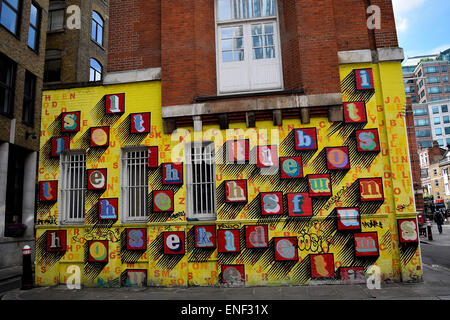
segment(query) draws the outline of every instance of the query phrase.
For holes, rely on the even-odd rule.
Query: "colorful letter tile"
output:
[[[400,243],[417,243],[419,240],[418,235],[418,231],[416,219],[400,219],[396,222],[398,223],[399,237]]]
[[[67,234],[66,230],[48,230],[46,233],[47,238],[46,244],[47,242],[46,251],[49,252],[64,252],[66,251],[67,239]]]
[[[151,146],[149,147],[148,148],[148,167],[151,168],[158,168],[159,164],[158,151],[158,147],[156,146]]]
[[[61,132],[67,133],[68,132],[78,132],[80,129],[81,118],[81,114],[80,110],[75,112],[66,112],[61,114]]]
[[[364,269],[363,267],[340,267],[339,269],[340,275],[340,279],[346,284],[365,284],[366,282],[365,276]]]
[[[185,254],[185,233],[181,231],[172,231],[168,232],[164,232],[164,254],[171,255],[176,255]]]
[[[183,184],[183,163],[163,163],[162,166],[162,170],[163,170],[162,174],[163,178],[163,184],[166,185],[179,184]]]
[[[88,190],[106,190],[107,186],[107,169],[88,169],[87,171],[88,183]]]
[[[127,269],[126,271],[126,275],[125,286],[137,287],[141,287],[146,286],[147,282],[147,270],[143,269]]]
[[[345,123],[367,123],[367,118],[365,102],[363,101],[360,101],[356,102],[344,102],[344,119]]]
[[[246,225],[245,228],[246,244],[246,248],[267,248],[268,246],[268,226],[266,225]]]
[[[146,240],[147,236],[147,233],[145,228],[139,228],[137,229],[126,229],[126,236],[127,250],[146,250],[147,248],[147,244]]]
[[[308,193],[291,193],[287,195],[288,203],[288,209],[289,215],[290,217],[313,216],[312,201]]]
[[[225,181],[225,198],[227,203],[245,203],[248,201],[247,190],[247,180],[233,180],[229,181]]]
[[[363,130],[357,130],[356,133],[357,148],[358,152],[379,152],[380,150],[380,146],[378,130],[376,129],[367,129]]]
[[[55,137],[51,138],[51,157],[59,157],[61,153],[67,150],[70,150],[70,137]]]
[[[316,128],[306,128],[304,129],[294,129],[295,141],[295,146],[296,150],[301,151],[317,150],[318,149],[317,138],[317,133]]]
[[[221,253],[235,253],[240,251],[240,230],[238,229],[221,229],[217,231],[218,243],[218,252]]]
[[[216,226],[214,225],[203,225],[201,226],[196,226],[194,227],[195,239],[195,248],[215,248],[216,246]]]
[[[261,213],[263,216],[266,215],[279,215],[283,214],[283,193],[281,192],[265,192],[260,194],[261,206]]]
[[[355,74],[357,90],[370,90],[374,89],[374,86],[373,73],[372,69],[357,69],[359,70],[355,70]]]
[[[378,236],[376,232],[366,232],[362,233],[358,233],[354,234],[355,248],[355,257],[375,256],[379,256]]]
[[[338,230],[343,231],[350,230],[354,231],[355,230],[359,231],[361,228],[361,224],[360,213],[358,208],[336,208],[337,228]]]
[[[276,237],[274,239],[275,257],[275,261],[298,261],[298,239],[295,237]]]
[[[271,167],[278,166],[278,150],[277,146],[271,145],[269,146],[258,146],[257,149],[257,167],[260,168],[267,168]]]
[[[361,178],[360,180],[359,178],[360,196],[360,200],[363,201],[384,201],[383,183],[382,178]]]
[[[346,170],[350,169],[350,162],[349,158],[348,147],[328,147],[330,148],[326,148],[327,166],[328,170]]]
[[[174,194],[173,190],[155,190],[152,192],[153,198],[153,213],[168,212],[173,212],[174,210]]]
[[[311,274],[311,279],[320,278],[334,278],[334,261],[333,254],[310,254]]]
[[[114,220],[118,218],[118,199],[116,198],[107,198],[109,199],[103,198],[105,199],[99,199],[99,219],[102,220]]]
[[[303,176],[303,169],[302,158],[300,157],[284,157],[280,158],[280,165],[281,179],[289,179],[302,178]]]
[[[40,201],[43,202],[52,202],[57,201],[58,195],[58,181],[42,181],[39,183]]]
[[[150,133],[151,131],[151,113],[134,113],[130,115],[130,119],[131,123],[130,132],[132,133]]]
[[[332,195],[332,190],[331,179],[329,174],[318,174],[316,175],[308,175],[309,195],[311,197],[331,197]]]
[[[222,265],[221,269],[222,273],[222,278],[221,283],[226,286],[231,286],[235,287],[237,286],[241,286],[245,284],[245,270],[244,265]]]
[[[106,95],[106,108],[105,113],[108,114],[120,114],[125,112],[125,93],[122,93],[118,94]]]
[[[91,128],[90,135],[90,146],[93,147],[107,147],[109,146],[110,134],[110,128],[108,127],[93,127],[95,128]]]
[[[88,261],[91,262],[108,262],[109,254],[108,241],[106,240],[91,240],[93,241],[88,241]]]
[[[249,144],[249,140],[245,140],[233,140],[227,141],[226,147],[227,153],[227,163],[247,163],[249,160],[249,153],[250,148]]]

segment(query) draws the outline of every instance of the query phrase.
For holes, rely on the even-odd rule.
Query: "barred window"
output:
[[[206,220],[216,220],[216,201],[215,172],[215,165],[214,161],[215,153],[213,142],[195,142],[186,146],[186,161],[187,215],[187,219]]]
[[[133,148],[126,148],[122,149],[121,158],[121,205],[122,221],[147,221],[147,208],[148,186],[147,168],[148,168],[148,147],[135,147]]]
[[[61,215],[60,219],[61,223],[83,223],[85,215],[85,180],[86,158],[84,151],[67,151],[60,154],[60,166],[61,170],[60,175],[60,206],[59,211]]]

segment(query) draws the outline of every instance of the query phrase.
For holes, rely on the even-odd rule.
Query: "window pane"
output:
[[[232,39],[225,39],[227,40],[222,40],[222,50],[227,51],[232,50],[233,48],[233,44]]]
[[[28,38],[28,46],[33,49],[36,49],[36,33],[35,29],[33,29],[30,25],[29,29]]]
[[[242,50],[237,50],[239,51],[234,51],[234,61],[243,61],[244,59],[244,51]]]
[[[262,33],[262,25],[252,25],[252,35],[261,35]]]
[[[266,48],[266,58],[275,58],[275,51],[273,47],[270,47]]]
[[[19,8],[19,0],[6,0],[11,6],[18,10]]]
[[[221,21],[226,20],[230,20],[231,18],[231,13],[230,0],[219,0],[218,5],[218,20]]]
[[[243,38],[235,38],[234,41],[235,39],[234,44],[234,49],[242,49],[243,47]]]
[[[253,50],[253,58],[256,59],[262,59],[264,58],[263,53],[263,49],[261,48],[257,48]]]
[[[103,43],[103,28],[101,26],[97,26],[97,36],[96,40],[101,46]]]
[[[30,24],[34,25],[32,26],[37,26],[38,20],[38,10],[32,3],[30,13]]]
[[[232,62],[233,60],[233,52],[231,51],[226,51],[222,52],[222,58],[223,62]]]
[[[0,23],[4,26],[10,31],[15,34],[16,32],[17,19],[17,15],[9,6],[4,3],[2,3],[0,21]]]
[[[253,36],[253,46],[254,48],[259,47],[263,46],[262,45],[262,37],[260,36]]]

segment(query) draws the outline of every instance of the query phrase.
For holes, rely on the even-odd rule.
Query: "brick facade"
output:
[[[66,1],[66,8],[72,5],[76,5],[80,7],[81,21],[81,29],[70,29],[65,25],[64,30],[48,31],[46,49],[49,50],[61,50],[61,80],[59,83],[67,84],[68,83],[89,82],[89,76],[90,58],[95,58],[102,66],[104,74],[107,70],[107,54],[109,38],[109,29],[108,25],[109,17],[109,9],[108,2],[104,0],[81,1],[81,0]],[[95,11],[104,19],[103,45],[101,46],[91,39],[91,24],[93,11]],[[73,14],[65,12],[65,21]]]
[[[181,2],[167,1],[146,1],[144,5],[137,1],[120,1],[112,0],[111,5],[111,37],[108,61],[108,68],[110,72],[161,67],[162,71],[163,106],[192,104],[197,97],[209,97],[217,95],[215,22],[214,0],[189,0]],[[340,92],[337,52],[342,51],[398,47],[391,0],[370,1],[370,3],[381,7],[381,30],[369,30],[366,26],[368,1],[350,0],[338,1],[287,0],[278,2],[278,19],[281,37],[284,90],[303,90],[306,95],[334,93]],[[145,32],[141,30],[145,25]]]

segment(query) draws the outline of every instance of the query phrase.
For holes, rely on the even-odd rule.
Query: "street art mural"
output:
[[[422,277],[420,253],[411,179],[404,116],[405,99],[400,64],[381,63],[374,65],[341,65],[343,104],[343,122],[329,122],[327,118],[311,118],[310,124],[301,124],[300,119],[284,119],[282,126],[274,127],[272,121],[259,121],[256,128],[247,128],[241,123],[231,123],[229,130],[220,130],[218,125],[204,125],[200,139],[192,128],[179,129],[171,135],[164,135],[162,127],[160,82],[150,82],[44,91],[39,169],[39,199],[36,230],[36,285],[45,286],[67,283],[68,268],[75,265],[81,269],[81,283],[85,286],[242,286],[306,285],[312,281],[343,283],[364,283],[367,269],[374,264],[380,268],[382,280],[401,281],[419,281]],[[185,143],[199,140],[214,141],[215,173],[215,197],[216,217],[210,220],[194,219],[187,214],[190,194],[188,190],[190,168],[184,155]],[[85,195],[82,203],[61,198],[66,193],[60,155],[75,150],[84,151],[85,167],[77,190]],[[72,212],[67,203],[82,208],[83,220],[63,223],[62,215]],[[144,156],[130,162],[122,150],[138,146],[145,147]],[[140,181],[128,189],[125,177],[131,173]]]

